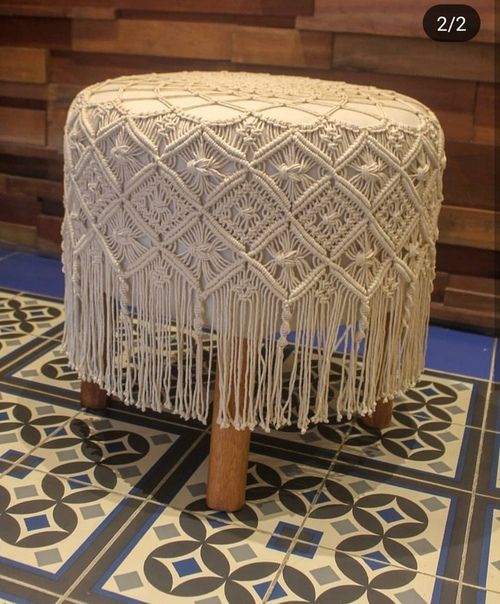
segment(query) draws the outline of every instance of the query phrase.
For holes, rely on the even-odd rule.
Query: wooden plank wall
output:
[[[433,109],[443,124],[447,139],[448,165],[445,180],[445,203],[441,214],[438,250],[438,276],[434,293],[433,318],[486,329],[493,328],[494,293],[495,221],[493,167],[494,132],[493,1],[485,0],[471,1],[481,15],[482,27],[478,36],[469,43],[437,43],[426,38],[420,23],[429,1],[424,0],[402,3],[397,0],[153,0],[32,0],[0,1],[0,241],[58,255],[62,206],[62,138],[67,109],[73,96],[86,85],[118,75],[196,68],[261,71],[306,75],[389,88],[417,98]]]

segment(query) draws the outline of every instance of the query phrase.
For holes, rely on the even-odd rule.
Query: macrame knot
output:
[[[286,180],[289,180],[297,182],[301,181],[304,177],[304,172],[306,171],[306,167],[300,163],[287,164],[283,164],[279,165],[277,169],[280,177]]]
[[[113,238],[116,242],[124,245],[129,244],[134,240],[132,231],[129,227],[123,226],[117,228],[113,230],[112,234]]]
[[[195,303],[194,310],[194,316],[193,327],[196,333],[200,334],[202,331],[204,323],[203,310],[203,306],[201,300],[198,298]]]
[[[354,265],[361,267],[367,267],[372,265],[374,260],[375,255],[374,251],[371,250],[366,252],[361,251],[357,252],[354,258]]]
[[[429,171],[429,164],[425,164],[418,167],[414,176],[417,181],[421,182],[425,180]]]
[[[198,242],[190,246],[191,254],[197,259],[202,261],[206,261],[210,260],[214,250],[214,246],[208,242]]]
[[[262,126],[257,125],[256,120],[241,124],[236,130],[236,132],[242,139],[243,145],[256,145],[257,141],[260,136],[262,132]]]
[[[158,133],[163,136],[170,134],[175,128],[178,122],[178,118],[173,114],[171,113],[164,116],[158,129]]]
[[[328,214],[327,214],[322,218],[323,222],[327,224],[332,225],[338,222],[341,217],[341,214],[337,211],[333,211]]]
[[[373,162],[366,163],[360,166],[359,169],[360,176],[367,182],[371,182],[375,180],[380,180],[380,175],[379,173],[381,169],[379,164],[375,161],[371,161]]]
[[[278,345],[281,349],[285,347],[287,343],[287,339],[291,328],[290,324],[290,320],[292,315],[289,303],[284,301],[281,316],[281,323],[279,332],[280,336],[278,343]]]
[[[337,127],[333,126],[327,126],[320,135],[320,139],[326,144],[329,150],[332,150],[336,148],[342,139],[342,135],[339,131]]]
[[[387,128],[387,135],[388,139],[392,142],[395,147],[398,148],[402,147],[404,143],[404,134],[402,130],[398,127],[393,124]]]
[[[396,292],[399,286],[399,282],[393,275],[389,275],[386,279],[382,287],[382,291],[385,293],[388,298],[392,298]]]
[[[234,290],[240,300],[247,302],[251,300],[257,292],[257,287],[248,279],[244,279],[235,285]]]
[[[115,160],[120,163],[124,163],[128,162],[128,155],[130,152],[130,146],[123,144],[117,144],[111,149],[111,153]]]
[[[164,287],[170,280],[171,276],[171,272],[168,267],[155,267],[151,272],[151,277],[150,281],[155,288]]]
[[[119,283],[119,297],[121,312],[126,315],[129,315],[129,310],[128,306],[129,302],[129,286],[127,282],[124,277],[120,276],[118,277]]]
[[[188,160],[186,166],[186,168],[189,174],[197,176],[201,174],[202,175],[210,175],[214,170],[213,168],[214,160],[209,158],[204,157],[200,157],[200,158]]]
[[[298,250],[283,250],[274,254],[274,263],[282,267],[291,267],[295,266],[299,256]]]

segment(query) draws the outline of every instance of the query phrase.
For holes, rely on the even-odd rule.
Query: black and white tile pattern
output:
[[[316,425],[302,435],[292,428],[267,434],[257,429],[252,436],[245,508],[234,514],[212,512],[204,503],[210,428],[197,422],[185,422],[168,414],[144,413],[115,401],[102,413],[88,413],[78,405],[79,381],[59,349],[63,320],[61,300],[0,289],[0,602],[24,602],[36,604],[184,602],[188,604],[318,603],[323,604],[358,602],[389,604],[500,602],[500,411],[493,382],[469,375],[427,369],[417,386],[395,401],[392,425],[384,430],[370,429],[357,420]]]

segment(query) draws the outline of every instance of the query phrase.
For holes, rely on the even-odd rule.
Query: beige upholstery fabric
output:
[[[297,421],[303,431],[312,422],[328,421],[329,408],[337,409],[337,418],[370,412],[378,399],[395,396],[416,381],[422,368],[434,266],[444,156],[442,131],[433,113],[415,100],[389,91],[305,78],[244,73],[183,72],[122,77],[93,85],[80,92],[71,105],[65,131],[65,214],[63,237],[67,319],[64,340],[65,351],[83,379],[95,381],[130,404],[172,411],[186,418],[207,419],[210,392],[206,381],[207,367],[220,366],[221,425],[279,427],[290,424],[295,390]],[[283,393],[283,350],[292,327],[297,330],[297,353]],[[244,384],[244,405],[232,415],[225,405],[231,388]],[[331,399],[330,368],[335,354],[342,356],[343,374]],[[248,339],[248,365],[241,371],[242,341]],[[318,375],[312,377],[313,351]]]

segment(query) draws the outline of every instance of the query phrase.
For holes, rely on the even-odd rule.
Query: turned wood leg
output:
[[[378,401],[375,410],[371,416],[365,416],[361,418],[361,421],[367,426],[374,428],[380,429],[388,427],[391,423],[392,417],[393,400],[389,400],[389,401],[385,403],[381,401]]]
[[[98,385],[92,382],[82,381],[81,384],[81,390],[80,399],[82,407],[90,409],[104,409],[107,404],[107,400],[108,396],[105,390],[101,389]]]
[[[246,483],[250,440],[250,429],[237,430],[233,427],[221,428],[217,423],[217,418],[219,407],[219,372],[217,368],[212,417],[209,463],[206,503],[209,508],[220,511],[234,512],[242,508],[245,502]],[[243,395],[243,383],[237,397],[232,391],[229,403],[229,409],[234,410],[234,406],[239,403]],[[243,363],[246,364],[246,344],[244,346]]]

